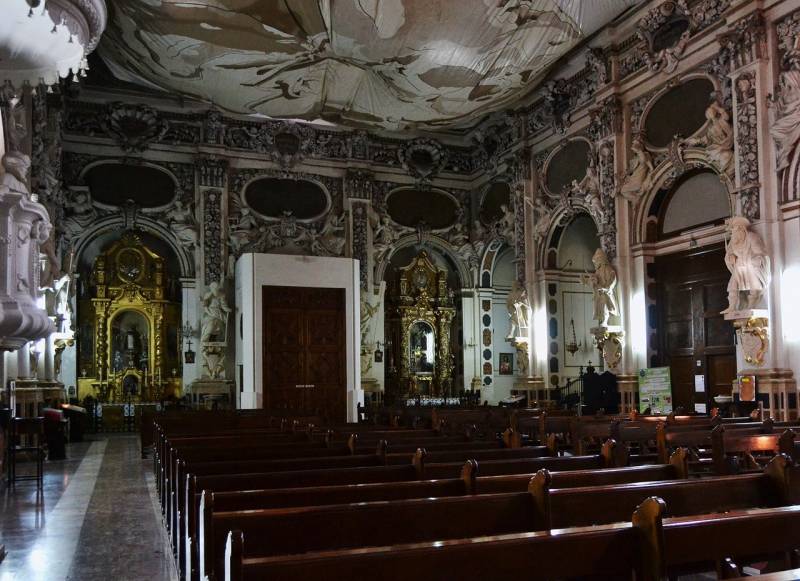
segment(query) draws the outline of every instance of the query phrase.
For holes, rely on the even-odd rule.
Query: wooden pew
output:
[[[449,578],[465,581],[512,578],[524,573],[526,579],[540,580],[577,577],[630,578],[634,570],[638,581],[660,581],[667,572],[694,564],[696,570],[707,570],[709,561],[721,561],[731,555],[755,557],[765,554],[785,554],[800,546],[800,506],[753,510],[696,517],[662,518],[667,504],[659,498],[647,498],[634,512],[631,522],[585,528],[578,527],[550,532],[538,532],[367,548],[309,553],[299,556],[245,558],[247,538],[241,531],[230,531],[225,544],[225,581],[250,581],[264,579],[272,581],[295,581],[318,578],[333,579],[381,579],[385,581],[439,581],[446,570]]]
[[[733,474],[743,470],[759,470],[760,466],[752,454],[766,452],[772,455],[783,453],[790,457],[794,447],[795,433],[791,430],[786,430],[781,434],[774,433],[756,434],[744,434],[737,430],[727,430],[725,425],[719,425],[711,432],[713,465],[715,474]]]
[[[212,567],[219,573],[225,565],[221,555],[229,530],[241,530],[252,543],[246,552],[246,557],[266,557],[310,552],[506,534],[566,527],[604,524],[621,521],[649,496],[656,495],[667,499],[669,516],[692,515],[745,508],[779,506],[787,502],[789,485],[785,458],[777,456],[763,474],[753,474],[697,480],[686,480],[549,490],[550,474],[544,469],[531,478],[528,492],[491,494],[279,509],[215,512],[211,505],[204,508],[212,514],[200,522],[199,542],[201,577]]]
[[[211,531],[210,519],[212,511],[221,512],[260,509],[265,509],[395,500],[434,497],[442,497],[526,491],[532,474],[496,476],[479,476],[479,463],[470,460],[463,467],[460,478],[386,483],[237,491],[205,491],[195,497],[199,507],[198,521],[206,522],[205,529]],[[677,451],[670,460],[670,464],[638,467],[552,472],[552,486],[560,488],[595,486],[636,482],[661,481],[688,477],[685,451]],[[199,526],[193,523],[187,523],[185,543],[187,547],[196,546],[195,540],[200,533]],[[183,566],[186,571],[197,570],[197,560],[191,549],[187,549],[185,557],[190,558]]]
[[[196,529],[201,491],[214,492],[266,489],[295,488],[356,484],[392,483],[418,480],[447,479],[459,479],[465,462],[454,462],[442,464],[430,464],[426,462],[426,455],[421,451],[415,456],[411,465],[401,465],[322,470],[287,471],[267,473],[199,475],[188,473],[185,482],[182,507],[178,517],[178,523],[182,523],[184,534],[177,538],[177,553],[181,563],[185,562],[187,554],[185,541],[189,535],[187,531]],[[585,470],[613,467],[613,442],[608,442],[600,455],[576,457],[549,457],[526,459],[485,461],[480,463],[480,475],[491,476],[514,474],[531,474],[543,468],[553,471]]]

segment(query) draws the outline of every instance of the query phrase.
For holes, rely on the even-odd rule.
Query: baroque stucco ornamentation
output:
[[[739,188],[739,197],[742,214],[749,219],[757,219],[760,215],[760,199],[759,192],[760,186],[757,107],[756,96],[756,75],[751,71],[739,75],[735,81],[736,93],[736,123],[737,127],[736,142],[736,160]]]

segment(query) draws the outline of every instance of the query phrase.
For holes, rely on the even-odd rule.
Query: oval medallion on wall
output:
[[[669,90],[659,97],[649,110],[643,124],[645,136],[647,143],[658,148],[666,148],[677,134],[686,139],[695,133],[706,123],[705,112],[710,102],[710,97],[715,88],[710,80],[703,78],[689,80]]]

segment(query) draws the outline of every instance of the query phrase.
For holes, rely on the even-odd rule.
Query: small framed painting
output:
[[[513,375],[513,353],[500,353],[499,358],[498,371],[499,375]]]

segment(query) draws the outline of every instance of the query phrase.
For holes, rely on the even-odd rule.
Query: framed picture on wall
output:
[[[513,353],[500,353],[499,358],[498,373],[501,375],[513,375]]]

